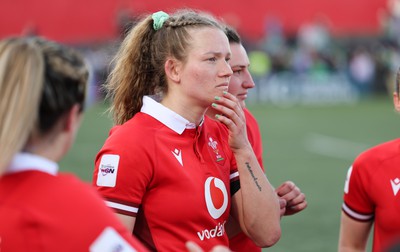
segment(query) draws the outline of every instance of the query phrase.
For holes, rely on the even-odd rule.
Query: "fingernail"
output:
[[[225,96],[228,92],[227,91],[223,91],[223,93]]]
[[[215,100],[220,100],[220,97],[219,96],[215,96]]]
[[[218,119],[220,116],[219,114],[216,114],[215,117],[216,118]]]
[[[216,105],[218,104],[212,103],[212,107],[214,107],[214,108],[218,106]]]

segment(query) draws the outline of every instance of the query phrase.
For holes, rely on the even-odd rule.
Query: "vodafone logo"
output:
[[[215,177],[208,177],[205,182],[205,199],[207,207],[207,209],[209,213],[214,219],[218,219],[225,211],[228,205],[228,194],[225,185],[222,180],[219,179]]]

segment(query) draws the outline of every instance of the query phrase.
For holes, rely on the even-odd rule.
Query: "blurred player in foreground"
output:
[[[85,97],[88,70],[81,56],[73,50],[41,38],[11,38],[0,41],[0,151],[2,155],[0,162],[0,246],[1,252],[16,251],[129,251],[147,251],[131,235],[99,197],[93,188],[78,180],[75,176],[58,173],[58,161],[65,156],[73,142],[81,120]]]

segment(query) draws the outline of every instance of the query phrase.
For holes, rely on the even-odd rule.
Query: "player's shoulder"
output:
[[[365,165],[376,167],[380,164],[391,160],[395,158],[400,158],[400,139],[395,139],[377,145],[372,147],[368,149],[363,152],[356,158],[353,166],[367,166]]]
[[[109,136],[115,136],[124,135],[128,133],[133,136],[139,135],[142,133],[140,132],[148,131],[152,131],[156,130],[161,127],[157,120],[143,113],[137,113],[135,116],[121,125],[116,125],[112,127],[109,133]]]
[[[110,130],[109,135],[105,142],[105,146],[120,146],[124,148],[127,146],[134,147],[139,142],[143,142],[144,139],[146,139],[146,144],[150,144],[152,136],[154,138],[159,130],[163,126],[153,118],[142,113],[138,113],[132,118],[123,124],[113,126]]]
[[[53,191],[59,195],[63,195],[66,197],[74,198],[75,197],[81,198],[85,197],[89,197],[89,198],[93,197],[97,198],[98,196],[97,194],[91,186],[89,182],[86,182],[82,180],[75,175],[70,173],[59,173],[53,183]]]
[[[64,212],[73,210],[76,205],[82,204],[89,205],[93,203],[92,199],[102,201],[88,182],[81,181],[76,175],[60,173],[56,175],[53,175],[41,172],[31,172],[31,175],[29,179],[24,179],[24,183],[19,186],[17,192],[13,191],[13,202],[20,201],[17,205],[21,208],[23,208],[30,205],[30,209],[48,209],[50,206],[53,210],[54,214],[60,211]]]
[[[60,173],[58,176],[58,186],[53,186],[51,195],[55,197],[57,196],[53,203],[58,205],[57,207],[63,212],[67,211],[68,212],[75,213],[80,216],[85,216],[90,219],[91,211],[90,209],[95,209],[98,211],[98,215],[103,215],[103,219],[109,216],[107,212],[108,209],[105,206],[104,200],[91,184],[90,182],[83,181],[77,177],[73,174],[65,173]]]

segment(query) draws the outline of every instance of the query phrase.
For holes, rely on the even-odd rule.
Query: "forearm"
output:
[[[280,210],[279,201],[274,189],[263,172],[251,147],[235,152],[235,156],[237,163],[240,179],[241,188],[237,193],[238,204],[237,215],[242,229],[258,246],[265,247],[271,246],[279,240],[281,232],[280,227]]]

